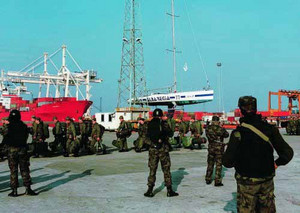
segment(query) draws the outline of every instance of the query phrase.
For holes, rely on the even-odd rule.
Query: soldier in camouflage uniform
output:
[[[92,121],[92,127],[91,140],[89,146],[89,153],[94,153],[92,154],[99,153],[104,153],[106,149],[105,145],[103,143],[102,145],[102,140],[101,135],[103,135],[103,133],[101,133],[101,130],[99,125],[96,121],[96,118],[93,118]]]
[[[202,140],[201,135],[203,134],[203,130],[201,121],[195,121],[195,117],[194,114],[191,118],[191,122],[190,126],[191,136],[193,137],[192,142],[192,147],[191,147],[192,149],[196,147],[196,144],[200,150],[202,147],[201,148]]]
[[[7,117],[3,117],[2,120],[3,126],[1,130],[1,134],[3,138],[1,143],[0,146],[0,155],[1,161],[4,161],[4,158],[7,154],[7,146],[5,141],[7,137],[6,137],[8,132],[8,128],[9,122]]]
[[[178,123],[179,123],[178,127],[179,135],[179,139],[177,148],[181,148],[182,146],[183,137],[185,137],[185,136],[188,131],[188,127],[184,121],[183,122],[183,118],[179,118]]]
[[[74,120],[69,117],[67,117],[66,120],[67,127],[66,134],[67,141],[66,144],[66,153],[64,155],[65,157],[69,157],[69,154],[73,154],[75,156],[73,157],[78,157],[79,146],[79,142],[76,138],[76,132],[75,127],[73,121]]]
[[[117,130],[117,141],[114,141],[113,144],[115,146],[118,148],[119,148],[119,152],[126,152],[128,151],[127,140],[128,135],[132,133],[129,133],[129,129],[128,125],[131,125],[125,121],[123,116],[121,116],[119,117],[120,121],[120,124]]]
[[[147,147],[150,143],[148,138],[147,135],[147,126],[148,128],[146,121],[145,123],[145,119],[139,117],[137,120],[138,120],[138,137],[134,142],[135,151],[137,152],[141,152],[143,150],[141,149],[147,148]]]
[[[207,169],[206,174],[206,183],[210,185],[212,181],[212,177],[214,166],[215,163],[216,165],[215,180],[215,186],[223,186],[222,181],[221,173],[222,171],[222,156],[224,152],[224,148],[225,146],[224,142],[224,138],[228,138],[229,134],[225,129],[221,127],[219,121],[219,117],[217,116],[213,116],[212,120],[212,124],[207,126],[206,129],[206,138],[207,136],[209,142],[208,147]]]
[[[33,140],[34,138],[33,144],[34,148],[33,155],[34,153],[34,158],[38,158],[41,153],[40,152],[41,143],[45,142],[44,141],[44,134],[43,123],[39,117],[35,118],[35,128],[33,125]]]
[[[297,122],[296,117],[292,117],[290,121],[289,120],[290,128],[290,134],[292,135],[296,135],[297,131]]]
[[[240,125],[231,134],[227,149],[223,156],[223,165],[228,168],[235,167],[236,172],[235,176],[237,183],[237,211],[240,213],[249,213],[253,212],[268,213],[272,213],[276,212],[274,190],[274,184],[273,179],[275,175],[275,169],[279,166],[287,164],[293,158],[293,150],[284,140],[276,127],[267,123],[262,120],[261,115],[256,114],[257,110],[256,98],[249,96],[244,96],[239,99],[239,107],[243,116],[240,120]],[[274,148],[279,157],[274,161]]]
[[[49,144],[50,147],[53,152],[55,152],[60,144],[63,146],[62,141],[62,128],[61,124],[57,118],[58,117],[53,117],[54,125],[55,125],[52,130],[54,137],[55,138],[53,143]]]
[[[11,110],[9,117],[9,121],[10,123],[8,127],[6,138],[5,142],[8,147],[8,163],[10,170],[10,184],[12,191],[8,196],[14,197],[18,197],[17,190],[19,185],[18,180],[18,166],[20,170],[23,181],[23,183],[26,189],[25,195],[33,195],[31,196],[38,195],[31,188],[31,181],[29,165],[30,165],[29,161],[29,157],[27,154],[27,150],[26,146],[29,131],[27,127],[21,120],[21,113],[17,110]]]
[[[86,125],[84,122],[82,117],[79,117],[78,121],[79,125],[80,134],[78,140],[79,138],[80,144],[80,148],[87,148],[88,139],[88,135],[86,134],[88,134],[86,130],[87,130]]]
[[[149,158],[148,165],[150,169],[148,180],[148,189],[144,196],[148,197],[152,197],[154,196],[153,192],[153,188],[155,184],[156,178],[156,173],[159,161],[161,162],[161,167],[164,174],[164,178],[167,189],[167,196],[169,197],[178,196],[178,194],[172,190],[172,184],[171,175],[170,171],[171,163],[169,152],[170,146],[168,142],[168,138],[172,132],[167,122],[164,121],[160,118],[164,115],[161,109],[155,109],[153,113],[153,119],[149,122],[148,127],[148,131],[147,135],[151,141],[151,145],[149,151]]]

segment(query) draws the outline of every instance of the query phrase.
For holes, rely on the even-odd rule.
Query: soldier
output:
[[[93,118],[92,121],[92,128],[91,139],[89,147],[89,153],[93,153],[94,154],[98,152],[99,153],[104,153],[106,150],[106,148],[104,144],[102,144],[102,140],[101,136],[103,135],[103,132],[101,132],[101,129],[99,125],[96,121],[96,118]]]
[[[215,181],[215,186],[223,186],[222,181],[221,173],[222,171],[222,156],[224,152],[224,148],[225,146],[224,142],[224,138],[228,138],[229,134],[225,129],[221,127],[219,121],[219,117],[217,116],[213,116],[212,120],[212,124],[207,126],[206,129],[206,135],[208,139],[209,142],[208,147],[207,169],[206,174],[206,184],[211,184],[212,180],[212,176],[213,172],[214,164],[216,164]]]
[[[31,196],[38,195],[31,188],[31,181],[29,165],[30,165],[26,146],[28,135],[28,129],[26,125],[21,121],[21,113],[17,110],[12,110],[9,115],[9,119],[10,125],[9,123],[7,134],[7,138],[5,141],[8,147],[8,163],[10,170],[10,184],[12,191],[8,196],[14,197],[18,197],[17,190],[19,185],[18,180],[18,167],[20,167],[20,170],[23,181],[23,183],[26,188],[25,195],[33,195]]]
[[[136,120],[138,120],[138,125],[139,123],[138,130],[138,137],[134,142],[135,151],[137,152],[141,152],[143,148],[146,148],[149,144],[149,140],[147,136],[147,123],[145,123],[145,119],[140,117]]]
[[[36,117],[34,115],[31,117],[32,125],[31,131],[32,137],[32,142],[36,141],[35,140],[34,136],[36,132],[36,129],[37,125],[35,121],[36,121]]]
[[[75,156],[73,157],[78,157],[78,149],[79,145],[78,142],[76,138],[76,132],[75,127],[73,121],[74,120],[69,117],[66,117],[66,126],[67,124],[66,136],[67,140],[66,145],[66,154],[65,152],[64,157],[69,157],[69,154],[73,154]]]
[[[155,109],[153,112],[153,119],[149,122],[148,127],[148,131],[147,135],[150,139],[151,143],[149,150],[149,158],[148,165],[150,169],[148,180],[148,189],[144,196],[148,197],[152,197],[154,196],[153,192],[153,188],[155,184],[156,177],[156,173],[159,161],[161,162],[161,167],[164,174],[164,178],[165,184],[167,188],[167,196],[169,197],[178,196],[178,194],[172,190],[172,184],[171,175],[170,171],[171,163],[169,152],[170,146],[168,142],[168,138],[172,133],[167,122],[162,120],[163,113],[161,109]]]
[[[62,129],[61,124],[57,118],[58,117],[53,117],[53,120],[55,125],[52,130],[54,137],[55,138],[53,143],[51,144],[50,145],[52,151],[54,152],[56,151],[59,144],[63,145],[62,144]]]
[[[42,148],[44,140],[44,134],[43,123],[39,117],[35,118],[35,127],[33,127],[33,134],[34,142],[33,140],[34,149],[34,153],[33,151],[34,157],[34,158],[38,158],[41,153],[42,155]]]
[[[296,117],[292,117],[292,119],[290,121],[291,130],[290,130],[292,135],[296,135],[297,129],[297,122]]]
[[[131,134],[131,131],[128,125],[130,125],[125,121],[123,116],[121,116],[119,117],[120,121],[120,124],[117,130],[117,132],[118,144],[113,144],[119,148],[119,152],[126,152],[128,151],[127,140],[127,136],[128,138]]]
[[[83,147],[86,149],[87,148],[87,144],[88,138],[87,133],[86,129],[87,131],[86,124],[84,122],[82,117],[79,117],[78,121],[79,123],[79,128],[80,134],[79,138],[80,144],[80,148],[84,148]]]
[[[228,168],[235,167],[236,172],[235,176],[237,183],[237,212],[276,212],[274,196],[274,184],[273,179],[275,175],[275,169],[279,166],[287,164],[293,158],[293,150],[284,140],[276,127],[262,121],[261,115],[256,114],[257,110],[256,98],[249,96],[240,97],[238,104],[243,116],[240,120],[240,125],[231,134],[228,146],[223,157],[223,165]],[[279,156],[274,163],[274,157],[273,152],[274,148]]]
[[[179,124],[178,128],[179,134],[179,139],[177,148],[181,148],[182,147],[183,137],[185,137],[185,135],[188,131],[188,128],[186,124],[183,120],[182,118],[179,118],[178,122]]]
[[[201,121],[195,121],[195,116],[193,116],[195,115],[191,116],[191,122],[190,126],[191,136],[193,137],[192,142],[192,144],[191,149],[195,148],[195,145],[198,145],[198,148],[201,149],[202,147],[201,148],[202,141],[201,136],[203,132],[202,124]]]
[[[7,117],[3,117],[2,120],[3,126],[1,132],[2,137],[3,137],[2,141],[0,145],[0,155],[1,161],[4,161],[4,157],[6,156],[7,152],[6,153],[7,149],[7,148],[5,140],[7,139],[8,127],[9,121]]]

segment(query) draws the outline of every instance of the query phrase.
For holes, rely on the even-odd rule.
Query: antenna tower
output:
[[[139,20],[139,0],[125,0],[125,16],[123,32],[123,38],[122,55],[121,64],[120,79],[118,80],[119,86],[118,100],[117,107],[130,107],[136,105],[136,101],[138,97],[142,97],[146,92],[146,82],[144,68],[143,43],[142,36],[141,25],[138,20]]]

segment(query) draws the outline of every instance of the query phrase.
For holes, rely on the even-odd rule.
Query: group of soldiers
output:
[[[205,180],[207,184],[211,184],[214,165],[216,165],[214,185],[218,187],[223,186],[222,179],[222,166],[229,168],[235,167],[235,177],[237,184],[237,212],[276,212],[273,177],[278,166],[286,165],[293,158],[293,149],[285,142],[276,126],[269,124],[262,119],[261,115],[256,114],[257,110],[256,98],[250,96],[240,97],[238,104],[243,116],[238,127],[232,132],[228,143],[224,144],[224,138],[229,137],[229,133],[221,126],[218,116],[213,116],[211,124],[207,125],[205,131],[209,143],[208,147],[207,168]],[[175,124],[171,117],[164,115],[161,109],[155,109],[151,120],[147,122],[141,117],[138,121],[138,129],[139,137],[134,143],[137,152],[147,149],[149,153],[148,164],[149,169],[148,184],[148,189],[144,194],[147,198],[155,195],[153,191],[156,179],[156,174],[159,162],[164,175],[164,180],[168,198],[180,195],[172,189],[172,177],[170,172],[171,162],[170,153],[172,146],[170,142],[175,130]],[[18,165],[21,172],[27,195],[37,195],[30,187],[31,181],[29,170],[29,160],[27,156],[26,144],[28,135],[28,128],[20,119],[20,112],[13,110],[3,130],[4,142],[8,147],[8,160],[11,173],[11,183],[12,191],[8,196],[17,196],[18,178]],[[94,118],[91,136],[87,134],[83,119],[79,119],[79,134],[76,134],[76,129],[73,120],[67,117],[65,137],[66,141],[65,146],[61,141],[64,134],[60,126],[60,122],[54,117],[55,125],[54,130],[55,140],[51,146],[56,147],[61,143],[66,156],[72,153],[76,155],[81,146],[87,146],[89,151],[97,149],[105,149],[101,142],[101,128]],[[120,116],[120,127],[116,131],[118,139],[112,142],[121,152],[128,151],[127,140],[134,128]],[[31,132],[34,142],[38,144],[43,142],[46,134],[42,130],[42,120],[33,117],[34,125]],[[189,126],[193,139],[199,139],[203,131],[201,123],[196,123],[193,118]],[[184,138],[187,131],[179,120],[179,146],[184,143]],[[273,150],[277,152],[278,158],[274,160]]]
[[[95,118],[86,121],[83,117],[78,118],[78,123],[75,123],[73,119],[69,117],[66,117],[66,122],[64,123],[60,122],[57,117],[53,117],[54,126],[52,130],[54,137],[54,141],[49,143],[45,141],[49,138],[49,126],[38,117],[32,116],[32,122],[31,127],[28,128],[29,132],[32,136],[32,141],[31,146],[29,143],[29,150],[31,150],[34,158],[37,158],[41,156],[46,156],[50,154],[57,154],[62,153],[65,157],[69,157],[71,154],[75,157],[79,156],[80,153],[93,154],[104,154],[106,151],[106,146],[102,142],[102,137],[104,133],[105,128],[96,122]],[[6,149],[4,140],[7,133],[7,127],[9,124],[8,118],[2,118],[3,124],[1,131],[3,137],[3,141],[0,146],[0,156],[3,161],[6,154]]]

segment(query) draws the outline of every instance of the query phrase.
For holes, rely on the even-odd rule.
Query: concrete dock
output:
[[[207,149],[197,150],[189,150],[183,149],[171,152],[173,187],[179,193],[178,197],[170,198],[166,197],[166,189],[163,183],[163,175],[159,166],[158,170],[154,198],[147,198],[142,195],[147,189],[147,178],[149,170],[147,166],[148,152],[136,153],[132,150],[126,153],[120,153],[112,147],[111,142],[115,137],[115,133],[105,133],[103,142],[110,147],[112,153],[105,155],[98,155],[82,156],[77,158],[71,157],[67,158],[60,156],[58,157],[31,159],[31,174],[33,183],[32,188],[40,193],[37,197],[24,196],[13,198],[6,196],[10,192],[9,181],[9,172],[7,161],[0,163],[0,212],[50,212],[62,212],[66,213],[73,212],[135,212],[139,213],[143,212],[168,213],[198,212],[203,213],[236,212],[236,183],[234,177],[234,169],[223,169],[223,187],[216,187],[212,184],[206,185],[205,180]],[[300,155],[300,136],[289,136],[282,129],[283,138],[293,147],[295,154],[293,160],[286,166],[277,168],[275,180],[275,189],[277,212],[291,213],[300,212]],[[128,144],[131,148],[136,133],[129,140]],[[23,186],[18,191],[21,195],[26,190]],[[20,186],[22,186],[20,175]]]

